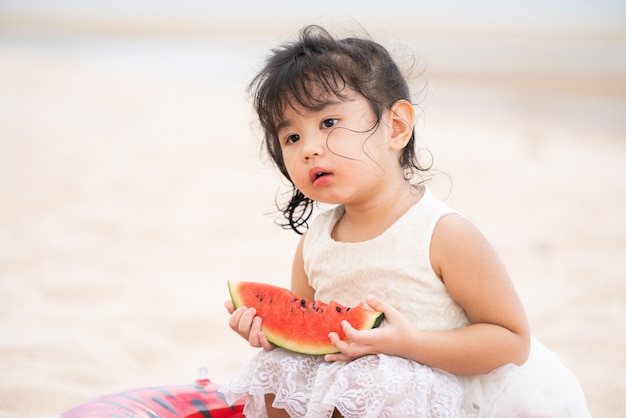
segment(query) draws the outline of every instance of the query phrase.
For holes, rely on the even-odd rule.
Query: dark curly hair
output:
[[[270,157],[292,186],[291,199],[285,204],[276,203],[287,222],[280,225],[301,234],[308,226],[307,222],[312,214],[314,202],[295,187],[285,166],[278,136],[278,128],[287,105],[300,106],[306,109],[315,110],[326,104],[329,97],[345,98],[346,87],[363,96],[369,102],[378,122],[386,110],[399,100],[411,101],[410,89],[400,70],[386,49],[372,40],[359,38],[336,39],[320,26],[311,25],[303,28],[297,41],[284,44],[273,50],[261,71],[255,77],[248,88],[253,97],[253,103],[264,133],[264,145]],[[429,170],[418,164],[415,147],[415,130],[401,155],[399,163],[405,170],[407,180],[417,172]]]

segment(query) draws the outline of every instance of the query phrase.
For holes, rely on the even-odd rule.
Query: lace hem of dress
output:
[[[275,394],[274,408],[285,409],[292,417],[329,418],[336,408],[345,418],[402,417],[483,418],[518,417],[590,417],[584,395],[575,376],[563,365],[555,354],[533,338],[530,358],[523,366],[507,365],[481,376],[458,377],[403,358],[384,355],[367,356],[348,362],[325,363],[322,356],[301,355],[280,349],[259,353],[219,389],[231,404],[247,394],[244,412],[247,417],[266,417],[265,394]]]
[[[234,402],[244,394],[248,395],[244,411],[247,417],[266,417],[265,394],[275,394],[273,407],[286,410],[291,417],[316,418],[329,418],[336,408],[345,418],[406,417],[421,417],[454,418],[461,417],[462,387],[457,377],[409,360],[385,355],[370,355],[348,362],[326,363],[321,356],[307,356],[276,349],[269,352],[261,352],[255,357],[219,390],[225,394],[227,401]]]

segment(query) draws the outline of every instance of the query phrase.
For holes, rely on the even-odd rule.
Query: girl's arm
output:
[[[433,366],[458,374],[483,374],[508,363],[523,364],[528,357],[530,349],[530,332],[523,306],[503,264],[493,247],[472,223],[460,215],[449,215],[442,218],[436,226],[431,243],[431,264],[453,299],[464,308],[472,325],[455,331],[424,334],[414,353]]]
[[[431,265],[444,283],[452,298],[464,308],[471,322],[471,326],[451,331],[423,331],[416,328],[401,314],[383,301],[371,298],[367,301],[374,309],[385,312],[386,325],[378,329],[366,331],[357,331],[344,322],[344,328],[351,343],[342,342],[334,335],[330,337],[342,353],[327,356],[327,360],[343,360],[373,353],[385,353],[409,358],[426,365],[460,375],[484,374],[508,363],[521,364],[528,358],[530,339],[526,316],[516,292],[502,263],[492,247],[474,225],[460,215],[447,215],[440,220],[434,231],[431,244]]]
[[[301,298],[304,298],[308,300],[314,300],[314,289],[309,285],[307,277],[304,270],[303,251],[303,246],[306,233],[301,237],[294,256],[292,267],[291,290]]]

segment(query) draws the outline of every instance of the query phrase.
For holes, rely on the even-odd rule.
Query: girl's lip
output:
[[[309,172],[310,180],[314,183],[319,179],[328,175],[332,174],[331,172],[320,167],[314,167],[309,170]]]

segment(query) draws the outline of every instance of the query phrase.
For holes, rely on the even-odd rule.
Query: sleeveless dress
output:
[[[589,417],[585,398],[576,378],[560,361],[557,356],[533,338],[530,357],[522,367],[508,364],[482,376],[457,376],[402,358],[382,354],[365,356],[349,362],[325,362],[322,356],[302,355],[277,348],[269,352],[261,351],[219,389],[231,403],[247,394],[244,412],[247,417],[267,417],[264,394],[275,394],[274,407],[284,409],[293,417],[320,418],[330,417],[336,408],[346,418],[393,417]],[[333,300],[348,306],[357,306],[370,293],[391,304],[419,328],[426,330],[448,330],[468,326],[470,322],[464,311],[450,296],[430,265],[430,242],[435,226],[441,217],[455,212],[426,189],[422,198],[382,234],[370,240],[355,243],[337,242],[331,238],[332,229],[344,212],[342,205],[321,214],[313,222],[305,238],[303,250],[305,271],[315,292],[315,299],[326,302]]]

